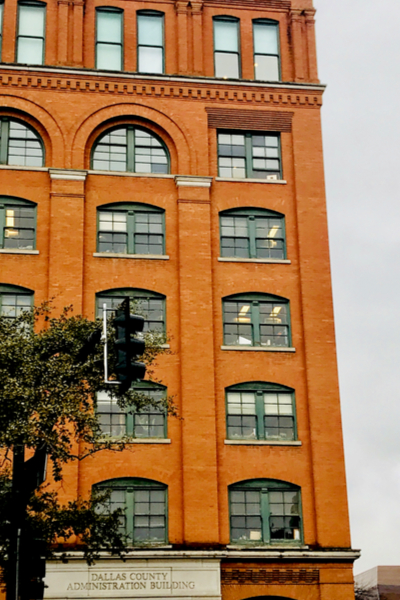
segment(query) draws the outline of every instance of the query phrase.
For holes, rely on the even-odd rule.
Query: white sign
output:
[[[45,599],[116,598],[141,598],[170,596],[175,597],[205,598],[219,600],[221,596],[220,583],[220,563],[216,560],[148,560],[122,561],[114,560],[110,561],[99,561],[94,565],[89,567],[86,563],[78,561],[71,561],[65,564],[59,563],[46,563],[46,584]]]

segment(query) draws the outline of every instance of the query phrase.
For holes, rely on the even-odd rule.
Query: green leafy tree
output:
[[[101,324],[73,314],[71,307],[66,308],[58,318],[52,317],[50,304],[45,304],[14,319],[0,316],[0,515],[0,565],[7,579],[7,562],[10,546],[10,516],[12,507],[11,478],[12,453],[15,446],[25,446],[28,454],[45,444],[52,476],[55,481],[62,481],[63,464],[81,459],[101,450],[123,451],[127,440],[123,437],[117,440],[105,437],[100,427],[96,409],[97,393],[105,390],[117,401],[121,408],[139,410],[151,404],[151,399],[139,391],[130,390],[121,396],[118,386],[104,384],[103,345],[99,344],[93,354],[83,360],[80,352],[91,333],[101,328]],[[45,484],[29,498],[25,521],[25,527],[30,536],[46,540],[48,556],[74,542],[79,544],[88,562],[92,562],[101,550],[122,553],[126,542],[118,528],[120,512],[116,511],[110,514],[102,509],[108,493],[97,493],[87,500],[79,498],[65,505],[61,503],[57,493]],[[146,350],[142,359],[147,365],[146,378],[155,381],[154,372],[157,357],[165,351],[165,335],[146,333]],[[109,326],[109,373],[114,372],[114,329]],[[166,399],[163,408],[173,412],[171,399]]]

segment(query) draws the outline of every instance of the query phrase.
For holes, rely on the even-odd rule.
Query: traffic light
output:
[[[46,556],[47,544],[45,540],[35,538],[34,536],[28,534],[24,531],[22,535],[20,557],[20,565],[21,575],[19,590],[21,600],[42,600],[44,596],[45,585],[44,580],[46,572]]]
[[[113,320],[113,325],[116,331],[115,348],[115,354],[116,360],[115,373],[120,384],[120,392],[124,393],[130,388],[133,381],[143,379],[145,375],[146,367],[144,363],[135,360],[145,352],[145,342],[134,337],[136,333],[142,332],[144,325],[144,318],[137,315],[130,314],[129,301],[127,297],[116,312],[116,316]]]

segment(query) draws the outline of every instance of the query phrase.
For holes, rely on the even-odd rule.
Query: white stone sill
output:
[[[216,176],[215,181],[227,182],[236,183],[252,183],[273,184],[283,185],[287,184],[287,180],[269,180],[263,179],[243,178],[227,178],[217,177]]]
[[[16,170],[29,171],[48,172],[50,168],[46,167],[22,166],[18,165],[17,165],[0,165],[0,170]]]
[[[221,346],[221,350],[226,351],[232,350],[233,351],[244,351],[267,352],[287,352],[292,353],[296,352],[296,349],[292,347],[269,347],[247,346]]]
[[[297,447],[302,446],[302,441],[275,441],[257,440],[253,441],[247,440],[224,440],[224,445],[235,445],[258,446],[293,446]]]
[[[93,257],[106,258],[132,259],[143,260],[169,260],[169,255],[150,255],[152,254],[146,255],[131,254],[113,253],[93,253]]]
[[[239,550],[268,551],[275,550],[280,551],[289,550],[308,550],[310,546],[301,545],[301,543],[295,544],[296,543],[291,544],[283,545],[268,544],[259,546],[250,543],[247,545],[239,545],[230,544],[226,546],[227,549],[232,550]]]
[[[249,258],[219,257],[218,260],[220,262],[225,262],[244,263],[279,264],[291,264],[291,261],[287,259],[265,259]]]
[[[116,171],[89,170],[88,170],[88,175],[100,175],[107,176],[130,177],[152,178],[167,179],[175,179],[176,175],[170,174],[141,173],[136,173],[124,171],[120,172]]]
[[[38,250],[34,250],[14,249],[0,249],[0,254],[10,254],[29,255],[39,255],[39,251]]]
[[[127,440],[123,442],[125,446],[133,444],[172,444],[171,439],[149,438],[145,438],[141,439],[138,438],[134,439]],[[108,438],[104,440],[104,443],[112,442],[117,444],[121,442],[121,438]]]

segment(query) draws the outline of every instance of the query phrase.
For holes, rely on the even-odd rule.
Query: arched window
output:
[[[220,225],[221,257],[249,258],[262,259],[286,259],[285,226],[284,215],[270,210],[255,208],[239,208],[224,211],[220,213]]]
[[[14,197],[0,196],[0,249],[7,249],[32,250],[35,248],[36,226],[36,204],[32,202]]]
[[[97,250],[102,253],[148,255],[165,255],[164,238],[165,227],[164,220],[164,210],[147,204],[116,203],[98,207],[98,235]]]
[[[237,79],[241,76],[240,53],[240,22],[238,18],[227,16],[219,16],[213,18],[214,32],[214,68],[216,77],[231,78]]]
[[[301,507],[300,488],[292,484],[278,480],[264,479],[256,479],[235,483],[229,487],[230,520],[231,542],[242,544],[264,544],[285,543],[300,544],[302,540]]]
[[[145,317],[144,332],[165,333],[165,296],[157,293],[142,289],[126,288],[109,290],[96,294],[96,316],[103,319],[103,305],[106,304],[106,310],[108,314],[114,313],[124,299],[129,296],[132,305],[132,311]]]
[[[123,10],[113,7],[102,7],[96,7],[96,69],[119,70],[123,70]]]
[[[291,341],[289,303],[287,299],[271,295],[259,293],[249,293],[230,296],[223,299],[223,314],[224,344],[228,346],[261,346],[274,348],[285,347],[290,347]]]
[[[28,310],[32,307],[34,294],[33,291],[23,287],[5,284],[0,284],[0,316],[10,319],[13,319],[19,317],[23,311]]]
[[[105,481],[95,485],[94,489],[102,490],[106,489],[111,491],[110,497],[106,507],[111,512],[117,509],[122,509],[123,513],[121,520],[120,530],[122,534],[127,536],[132,545],[149,544],[158,544],[167,542],[167,486],[156,481],[142,478],[125,478]]]
[[[273,81],[281,81],[280,68],[279,30],[279,23],[275,21],[264,19],[255,19],[253,23],[254,53],[254,71],[256,80]]]
[[[162,141],[152,132],[130,125],[125,125],[105,131],[95,142],[92,153],[92,169],[110,171],[165,174],[169,172],[169,155]]]
[[[44,167],[44,146],[40,137],[32,128],[21,121],[6,117],[0,117],[0,164],[10,165]]]
[[[165,73],[164,43],[164,13],[158,11],[148,10],[144,10],[137,13],[137,37],[138,41],[137,52],[138,61],[137,70],[142,73]]]
[[[22,0],[18,2],[18,29],[16,55],[16,61],[19,63],[42,65],[45,59],[45,32],[46,10],[46,3],[35,0]]]
[[[140,439],[163,438],[167,438],[167,416],[163,401],[166,396],[166,389],[163,385],[145,381],[134,384],[133,388],[141,394],[148,397],[152,404],[140,410],[135,410],[129,407],[124,408],[120,408],[115,399],[111,399],[107,392],[99,392],[97,398],[97,410],[102,431],[107,436],[116,438],[124,436]]]
[[[294,390],[285,386],[264,382],[250,382],[239,384],[226,388],[227,434],[228,439],[237,440],[293,441],[297,438],[296,431],[295,405]]]

